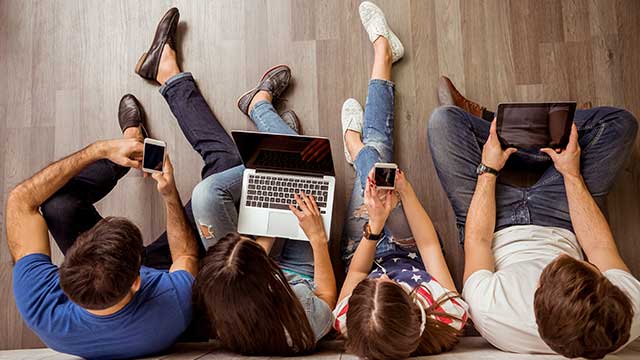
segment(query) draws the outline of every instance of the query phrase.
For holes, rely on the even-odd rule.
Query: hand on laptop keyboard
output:
[[[289,203],[289,208],[298,219],[300,227],[302,228],[305,234],[309,239],[312,245],[315,243],[327,243],[327,237],[325,232],[323,219],[322,219],[320,210],[312,194],[308,196],[303,192],[298,193],[293,196],[298,207],[296,207]]]

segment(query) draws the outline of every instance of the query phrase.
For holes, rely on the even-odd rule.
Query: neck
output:
[[[132,300],[133,296],[134,293],[130,291],[125,297],[116,304],[112,306],[105,309],[97,310],[89,310],[87,309],[86,311],[94,315],[101,316],[106,316],[111,315],[119,311],[123,308]]]

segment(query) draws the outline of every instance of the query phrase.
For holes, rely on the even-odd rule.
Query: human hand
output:
[[[154,173],[150,176],[157,182],[157,189],[160,194],[165,198],[178,195],[178,194],[173,173],[173,167],[169,158],[169,154],[166,154],[163,165],[162,173]]]
[[[121,166],[133,168],[141,168],[141,163],[143,156],[143,144],[137,139],[126,138],[128,139],[118,139],[108,140],[101,142],[104,157]]]
[[[482,155],[482,164],[499,171],[503,168],[511,154],[515,153],[518,149],[514,148],[510,148],[503,150],[499,141],[496,129],[496,120],[495,117],[491,124],[489,136],[483,148]]]
[[[298,207],[297,208],[289,204],[289,208],[298,219],[300,227],[302,228],[305,234],[309,239],[312,245],[322,243],[327,244],[327,237],[325,232],[324,223],[318,206],[315,199],[312,195],[307,196],[303,191],[299,194],[293,194]]]
[[[387,219],[394,207],[393,200],[392,190],[378,190],[371,173],[367,179],[365,190],[364,202],[367,208],[369,219],[369,224],[372,234],[381,234]],[[382,194],[384,202],[380,199]]]
[[[540,151],[550,156],[554,163],[555,168],[565,177],[577,177],[581,176],[580,167],[581,148],[578,142],[578,133],[576,125],[573,123],[570,136],[566,149],[562,150],[556,150],[549,148],[540,149]]]
[[[395,186],[395,190],[401,197],[403,196],[411,193],[413,189],[411,184],[406,177],[406,173],[399,169],[398,169],[396,173]]]
[[[325,139],[315,139],[310,142],[308,146],[302,151],[301,156],[303,161],[312,162],[319,162],[325,158],[330,152],[330,143]]]

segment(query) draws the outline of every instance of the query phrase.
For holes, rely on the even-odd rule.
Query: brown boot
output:
[[[587,102],[582,103],[578,105],[578,110],[588,110],[592,108],[593,106],[591,101],[587,101]]]
[[[445,76],[441,76],[439,79],[437,88],[438,92],[439,105],[453,105],[461,108],[472,115],[482,118],[483,112],[486,108],[477,103],[476,103],[465,98],[455,87],[449,78]]]

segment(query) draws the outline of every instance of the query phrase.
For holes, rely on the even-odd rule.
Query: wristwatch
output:
[[[497,176],[498,174],[498,170],[495,169],[480,163],[477,168],[476,171],[476,175],[480,175],[486,173],[493,174],[491,175]]]
[[[371,232],[371,228],[369,222],[368,222],[364,225],[363,230],[363,238],[373,241],[377,241],[381,239],[383,235],[383,234],[382,230],[379,234],[372,234]]]

